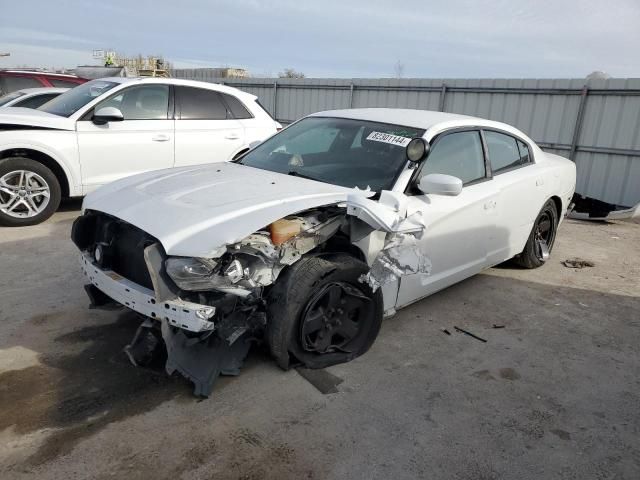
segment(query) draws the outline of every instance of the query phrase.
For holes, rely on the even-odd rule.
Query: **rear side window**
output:
[[[494,174],[519,166],[523,164],[529,163],[530,156],[528,147],[522,142],[509,135],[504,134],[492,131],[485,131],[484,133],[488,148],[489,157],[492,170]]]
[[[78,86],[78,83],[66,80],[57,79],[53,79],[49,78],[48,80],[54,87],[67,88],[72,88]]]
[[[424,164],[422,175],[433,173],[437,173],[451,175],[461,179],[464,185],[486,177],[486,172],[481,139],[479,131],[466,131],[448,134],[437,141],[431,150]]]
[[[45,103],[55,98],[59,94],[46,94],[42,95],[37,95],[18,102],[13,106],[19,107],[35,109],[41,106]]]
[[[222,95],[234,118],[239,119],[246,119],[253,118],[253,116],[239,99],[232,95],[224,94],[220,94]]]
[[[219,93],[211,90],[189,87],[176,87],[176,101],[179,108],[180,115],[180,119],[185,120],[222,120],[227,119],[227,109]]]
[[[31,77],[26,77],[2,76],[0,79],[0,90],[4,93],[10,93],[19,90],[29,88],[36,88],[43,87],[43,84],[36,79]]]

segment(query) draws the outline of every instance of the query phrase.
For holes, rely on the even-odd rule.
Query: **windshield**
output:
[[[370,188],[375,191],[391,189],[397,177],[407,162],[405,148],[410,139],[424,134],[424,130],[408,127],[359,120],[336,118],[308,117],[292,125],[276,135],[270,138],[240,159],[238,163],[261,169],[303,177],[345,187]]]
[[[59,116],[68,117],[93,100],[118,85],[119,83],[100,80],[94,80],[73,88],[43,105],[38,109]]]
[[[0,106],[6,105],[8,103],[24,95],[24,93],[20,92],[13,92],[0,97]]]

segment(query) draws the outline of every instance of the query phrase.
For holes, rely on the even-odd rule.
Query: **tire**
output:
[[[513,259],[514,263],[521,267],[529,269],[537,268],[543,265],[546,261],[542,254],[537,240],[540,239],[544,240],[550,253],[553,247],[555,241],[558,223],[558,213],[555,204],[553,200],[548,200],[545,204],[536,218],[533,227],[526,244],[524,250]],[[541,225],[548,223],[548,230],[541,229]]]
[[[383,300],[381,290],[372,291],[369,285],[357,280],[370,270],[366,264],[346,254],[336,254],[329,258],[313,257],[303,258],[282,274],[271,290],[267,299],[268,324],[266,332],[266,338],[271,352],[280,367],[286,370],[293,364],[301,364],[308,368],[321,368],[349,361],[367,352],[379,334],[383,313]],[[339,307],[332,310],[331,301],[337,295],[341,295],[335,304]],[[317,331],[313,330],[318,323],[324,326]],[[318,317],[320,311],[325,312]]]
[[[42,164],[29,158],[19,157],[11,157],[0,160],[0,225],[14,227],[35,225],[43,222],[52,216],[59,206],[61,199],[61,188],[57,178],[49,168]]]

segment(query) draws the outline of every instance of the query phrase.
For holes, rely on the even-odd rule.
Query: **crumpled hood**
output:
[[[134,225],[160,240],[167,254],[181,256],[209,257],[218,255],[222,246],[235,243],[254,232],[285,216],[315,207],[343,202],[355,190],[231,163],[217,163],[190,167],[163,170],[132,176],[105,186],[88,195],[84,200],[83,208],[107,213]],[[366,196],[374,194],[362,192]]]
[[[0,131],[2,131],[2,125],[21,125],[27,127],[51,129],[70,130],[75,130],[75,122],[63,117],[51,114],[43,111],[19,107],[8,107],[0,109]]]

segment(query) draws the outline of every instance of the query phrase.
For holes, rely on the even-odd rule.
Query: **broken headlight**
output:
[[[192,291],[200,291],[212,289],[212,276],[217,263],[211,260],[183,257],[174,257],[166,260],[165,267],[167,273],[180,289]]]

